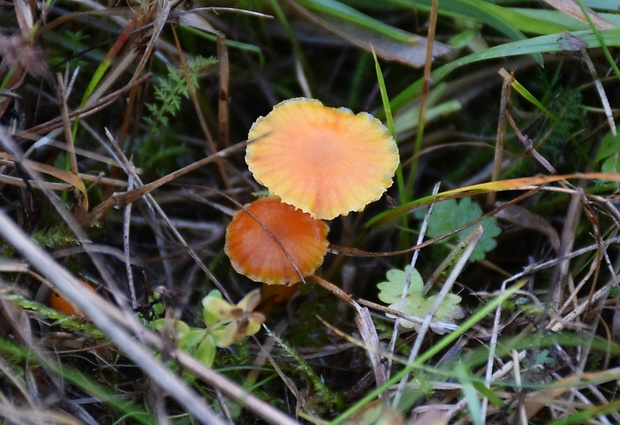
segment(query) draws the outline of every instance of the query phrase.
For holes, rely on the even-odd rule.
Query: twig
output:
[[[404,300],[406,299],[411,282],[412,275],[419,255],[420,250],[415,250],[412,256],[409,273],[407,275],[397,310],[401,311],[403,308]],[[428,209],[425,215],[416,244],[418,246],[423,242],[428,226],[429,221],[434,205],[435,204],[431,204]],[[396,319],[394,325],[390,342],[388,346],[388,352],[393,353],[395,348],[396,342],[399,332],[400,319]],[[389,378],[391,370],[391,360],[388,359],[388,362],[386,367],[387,377]],[[432,194],[436,195],[439,190],[440,184],[436,182]]]
[[[133,204],[129,204],[124,208],[123,221],[123,241],[124,259],[129,288],[131,305],[134,310],[138,307],[137,303],[131,262],[130,245],[131,210]],[[134,189],[134,176],[130,172],[128,175],[128,189]]]
[[[62,296],[74,304],[102,331],[138,366],[155,382],[204,424],[226,424],[206,404],[202,399],[164,365],[153,357],[146,349],[111,318],[102,306],[113,308],[100,296],[86,289],[65,269],[58,264],[51,256],[30,240],[27,235],[0,209],[0,233],[4,239],[27,259],[31,265],[58,289]],[[136,322],[136,326],[143,327]]]
[[[439,0],[432,0],[430,11],[427,37],[426,54],[423,75],[423,80],[419,104],[419,111],[418,126],[415,140],[415,144],[413,148],[413,155],[411,163],[411,170],[406,185],[406,189],[407,193],[412,193],[419,160],[419,152],[421,151],[426,121],[426,113],[431,81],[431,72],[433,57],[433,52],[439,5]]]
[[[434,316],[443,301],[448,294],[456,280],[464,268],[481,237],[484,231],[484,227],[480,225],[473,230],[467,237],[463,239],[462,244],[468,244],[461,257],[450,274],[434,302],[423,323],[418,330],[418,333],[408,360],[411,365],[414,362],[420,350],[425,337]],[[399,403],[401,398],[404,393],[407,382],[408,374],[400,380],[392,405],[394,409]]]
[[[114,193],[112,196],[93,208],[87,218],[87,225],[91,225],[102,218],[107,211],[112,208],[120,208],[139,199],[143,196],[183,175],[195,170],[203,166],[216,161],[220,157],[225,157],[246,147],[246,143],[238,143],[228,148],[210,155],[209,156],[184,167],[159,179],[145,185],[137,189],[120,193]]]
[[[499,73],[503,78],[498,125],[494,158],[491,181],[495,181],[498,180],[502,168],[503,156],[506,135],[507,117],[507,112],[510,99],[511,87],[514,78],[513,74],[508,74],[505,69],[502,68]],[[494,205],[496,197],[496,192],[489,192],[487,199],[487,209]]]
[[[612,135],[615,136],[617,135],[617,130],[613,115],[614,115],[607,96],[590,57],[589,56],[586,49],[581,49],[581,53],[584,61],[586,63],[587,67],[591,74],[601,101]],[[618,152],[616,150],[616,163],[617,161]]]
[[[171,231],[175,237],[182,245],[185,250],[207,276],[217,287],[227,300],[231,302],[231,298],[225,287],[209,269],[189,245],[172,223],[161,207],[152,196],[150,192],[145,191],[144,196],[153,215],[157,215],[161,218]],[[118,157],[125,167],[127,174],[131,175],[136,185],[138,185],[138,189],[133,190],[125,193],[140,191],[149,185],[143,185],[133,166],[125,156],[112,136],[106,128],[106,133],[111,143],[115,149]],[[125,204],[129,205],[136,200]]]
[[[149,73],[138,79],[125,85],[124,87],[108,95],[101,98],[95,102],[84,107],[68,113],[69,119],[74,120],[77,116],[84,118],[94,114],[100,110],[110,105],[125,93],[134,87],[142,84],[151,78],[151,74]],[[17,133],[18,136],[28,138],[33,138],[32,134],[42,134],[53,130],[62,126],[62,117],[58,117],[46,122]]]
[[[226,38],[222,36],[217,38],[217,44],[219,72],[219,88],[218,111],[218,131],[219,135],[218,140],[218,148],[221,149],[226,148],[229,144],[229,96],[230,82],[229,67],[228,50],[226,44]]]
[[[494,319],[488,356],[484,383],[487,388],[490,388],[493,375],[493,367],[497,342],[499,334],[499,328],[501,317],[502,307],[500,303],[496,310]],[[484,397],[482,401],[482,418],[485,418],[488,407],[488,398]],[[508,283],[505,280],[502,284],[500,291],[504,292]]]
[[[580,189],[572,195],[569,205],[561,237],[560,249],[557,256],[562,259],[559,263],[552,277],[550,294],[551,310],[557,312],[562,303],[564,297],[563,292],[569,282],[572,284],[569,274],[569,261],[566,257],[568,253],[572,250],[574,245],[577,227],[583,206],[583,193]],[[574,293],[574,286],[570,288]]]
[[[509,122],[518,139],[519,139],[526,149],[526,153],[530,153],[544,168],[552,174],[556,174],[557,171],[550,162],[539,153],[535,148],[531,140],[526,136],[522,134],[515,122],[510,112],[506,110],[506,115]]]

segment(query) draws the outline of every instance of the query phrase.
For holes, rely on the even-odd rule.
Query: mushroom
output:
[[[68,316],[75,316],[82,317],[83,313],[72,304],[63,297],[58,294],[53,290],[50,295],[49,304],[53,309],[62,313]],[[82,280],[78,280],[82,285],[93,292],[96,292],[94,288],[89,284]]]
[[[386,189],[392,185],[394,174],[399,162],[398,148],[393,138],[385,126],[370,114],[362,112],[356,115],[347,109],[326,107],[319,100],[304,98],[294,98],[278,103],[268,115],[258,118],[249,131],[246,163],[257,181],[268,189],[271,194],[319,219],[332,219],[339,215],[346,215],[352,211],[361,211],[367,204],[380,198]]]
[[[268,284],[291,285],[312,274],[322,263],[328,247],[327,235],[329,228],[325,223],[273,197],[266,197],[252,202],[236,213],[226,232],[225,251],[229,258],[234,269],[239,273],[255,281]]]

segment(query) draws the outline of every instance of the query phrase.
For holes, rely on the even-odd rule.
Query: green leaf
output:
[[[484,397],[488,399],[491,403],[500,408],[504,408],[507,404],[491,389],[486,387],[482,382],[478,381],[472,381],[472,384],[477,391]]]
[[[168,319],[163,318],[152,321],[152,328],[160,332],[167,328],[170,332],[180,338],[182,338],[190,331],[190,327],[182,320],[178,320]]]
[[[601,171],[606,172],[620,172],[620,135],[615,136],[609,131],[603,138],[595,156],[595,163],[601,163]]]
[[[209,367],[212,366],[215,359],[216,351],[216,345],[212,336],[207,336],[200,344],[193,355],[204,364]]]
[[[461,390],[468,406],[470,421],[475,425],[484,425],[482,410],[482,404],[480,399],[473,384],[473,380],[463,363],[458,363],[454,371],[455,374],[461,385]]]
[[[454,199],[447,200],[434,204],[427,231],[427,235],[432,238],[448,233],[481,217],[483,212],[477,203],[472,202],[471,198],[467,197],[458,202]],[[495,217],[489,217],[477,223],[483,225],[485,230],[481,238],[470,257],[470,261],[474,261],[483,260],[486,253],[494,249],[497,244],[494,238],[502,232]],[[472,225],[448,239],[456,238],[461,242],[473,229]]]
[[[199,345],[206,337],[206,330],[199,328],[191,328],[191,330],[183,334],[178,343],[178,348],[182,350],[188,352],[192,352],[193,348]]]
[[[620,135],[614,136],[611,132],[607,132],[604,136],[598,149],[596,154],[595,161],[598,162],[616,153],[620,150]]]
[[[221,315],[211,307],[211,303],[214,302],[219,304],[216,300],[222,300],[222,294],[217,290],[211,290],[203,300],[203,318],[206,325],[209,326],[215,325],[217,323],[221,320]],[[215,301],[212,299],[216,299]]]
[[[306,7],[317,12],[321,12],[339,19],[345,22],[351,23],[367,29],[375,31],[392,39],[400,41],[404,43],[410,43],[413,36],[400,29],[384,23],[361,12],[349,6],[334,0],[303,0],[299,2]]]
[[[215,290],[210,292],[202,301],[203,309],[203,317],[208,329],[209,334],[213,336],[214,343],[219,347],[226,347],[258,332],[266,319],[262,313],[252,311],[260,302],[260,291],[257,289],[250,292],[241,300],[235,306],[222,299],[221,293]]]
[[[429,313],[436,299],[437,295],[432,295],[427,298],[424,294],[424,284],[422,278],[417,270],[413,269],[411,276],[410,284],[405,299],[401,301],[401,297],[411,268],[408,266],[403,270],[395,269],[389,270],[386,274],[387,281],[379,283],[377,286],[380,291],[378,296],[380,300],[389,305],[389,308],[402,312],[406,314],[423,318]],[[464,312],[459,305],[461,297],[455,294],[450,293],[445,298],[435,313],[432,322],[455,323],[455,321],[464,317]],[[405,320],[401,320],[401,326],[408,328],[419,328],[419,324]],[[395,317],[388,314],[388,317]]]
[[[381,292],[378,298],[387,303],[392,303],[400,300],[407,277],[411,269],[408,265],[404,271],[399,269],[391,269],[386,274],[387,282],[382,282],[377,285]],[[418,294],[423,292],[424,286],[422,278],[418,271],[415,268],[411,274],[409,292]]]
[[[564,34],[551,34],[502,44],[479,51],[450,62],[434,70],[431,77],[434,85],[445,79],[451,73],[462,66],[480,61],[536,53],[546,53],[562,51],[565,49]],[[601,47],[601,40],[609,47],[614,46],[620,46],[620,28],[606,30],[600,33],[600,41],[592,31],[580,31],[572,32],[571,35],[579,38],[586,44],[586,48],[596,48]],[[392,111],[398,111],[413,99],[420,95],[424,80],[420,78],[391,100]],[[378,113],[376,118],[383,119],[382,114]]]
[[[601,171],[609,173],[613,173],[620,172],[620,162],[617,157],[611,156],[604,161],[601,166]]]

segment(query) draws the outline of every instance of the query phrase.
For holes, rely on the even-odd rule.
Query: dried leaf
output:
[[[414,419],[409,422],[408,421],[408,425],[447,425],[450,417],[449,412],[439,406],[436,407],[432,406],[427,406],[424,408],[428,410],[426,410]]]
[[[370,28],[322,14],[320,15],[300,6],[294,2],[289,3],[306,20],[367,51],[371,53],[373,49],[377,56],[385,60],[399,62],[417,68],[424,66],[426,59],[427,39],[420,36],[402,31],[406,41],[396,40]],[[435,42],[433,46],[433,58],[448,55],[451,51],[451,47],[442,43]]]
[[[0,66],[0,71],[8,69],[14,69],[18,66],[20,66],[35,78],[45,77],[49,72],[48,66],[46,62],[42,51],[38,47],[34,47],[31,42],[23,38],[19,35],[7,36],[0,35],[0,56],[2,56],[3,60]]]
[[[404,425],[404,419],[401,413],[400,413],[388,406],[379,399],[371,402],[366,405],[354,415],[345,421],[343,425]]]
[[[515,205],[507,205],[494,216],[521,226],[527,228],[537,231],[547,236],[554,250],[558,252],[560,245],[560,238],[556,229],[551,224],[549,221],[538,215],[531,212],[525,208]]]
[[[224,36],[224,34],[217,30],[205,19],[193,10],[186,11],[175,9],[171,11],[169,16],[169,20],[177,20],[180,24],[195,28],[220,37]]]
[[[587,19],[578,3],[573,0],[545,0],[546,3],[558,10],[583,22],[588,23]],[[616,28],[614,24],[603,18],[591,9],[587,7],[585,7],[588,14],[597,29],[611,29]]]
[[[34,21],[30,3],[28,0],[13,0],[15,14],[22,34],[25,38],[29,34],[30,34],[32,30],[34,25]]]
[[[365,344],[369,349],[367,352],[372,364],[375,377],[376,385],[379,386],[383,385],[387,380],[387,376],[384,364],[382,362],[382,358],[380,354],[381,349],[378,334],[371,317],[368,308],[362,307],[356,305],[357,314],[356,319],[356,323]]]

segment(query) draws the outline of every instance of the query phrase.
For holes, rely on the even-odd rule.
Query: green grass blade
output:
[[[78,387],[101,402],[112,406],[117,410],[122,413],[125,418],[130,418],[136,423],[147,425],[154,425],[158,423],[157,419],[149,412],[140,406],[126,399],[114,390],[99,383],[76,370],[60,364],[54,363],[46,364],[57,374],[65,380]],[[9,357],[37,365],[40,363],[38,358],[34,355],[32,351],[4,338],[0,338],[0,352],[5,359]]]
[[[604,405],[587,408],[561,419],[549,423],[549,425],[567,425],[588,423],[593,420],[598,416],[619,411],[620,409],[620,400],[616,400]]]
[[[513,79],[511,86],[516,91],[525,99],[532,104],[550,118],[555,122],[558,122],[558,118],[550,111],[528,90],[520,83],[515,79]]]
[[[598,40],[603,51],[605,56],[613,70],[617,78],[620,79],[620,71],[607,46],[607,45],[600,32],[592,20],[590,15],[581,0],[577,0],[582,12],[586,18],[597,39]]]
[[[149,412],[130,401],[125,399],[115,391],[97,382],[78,371],[61,366],[54,367],[55,371],[66,380],[75,385],[102,402],[112,406],[123,414],[123,419],[130,419],[136,423],[147,425],[154,425],[158,423],[157,419]]]
[[[469,64],[486,60],[539,53],[548,53],[564,51],[563,34],[552,34],[503,44],[457,59],[439,68],[432,73],[432,79],[435,85],[457,69]],[[410,101],[410,99],[418,97],[422,87],[422,78],[404,90],[392,100],[391,105],[394,111],[398,110]],[[570,33],[586,43],[587,48],[601,48],[601,42],[591,30]],[[600,32],[601,39],[608,46],[620,47],[620,28]]]
[[[396,135],[394,119],[391,111],[391,107],[380,65],[376,55],[373,50],[373,56],[377,80],[381,96],[383,106],[388,128],[388,129],[396,141]],[[403,172],[401,163],[399,163],[396,173],[397,186],[401,202],[405,202],[409,200],[405,191],[405,186]]]
[[[480,378],[476,378],[476,380],[472,381],[473,385],[478,392],[484,397],[488,399],[491,403],[500,408],[505,408],[505,402],[490,389],[485,386],[483,382],[480,382]]]
[[[466,401],[470,415],[469,415],[471,422],[475,425],[483,425],[484,423],[482,416],[482,410],[481,401],[477,393],[472,380],[469,375],[469,372],[463,364],[459,362],[455,369],[455,374],[461,385],[461,390]]]
[[[319,12],[358,26],[375,31],[397,41],[406,43],[411,42],[413,35],[368,16],[349,6],[334,0],[299,0],[298,3],[315,12]]]
[[[480,0],[451,0],[441,2],[439,13],[448,12],[464,16],[475,19],[493,28],[514,40],[518,40],[526,38],[519,28],[532,32],[536,34],[541,32],[546,34],[550,31],[548,23],[538,22],[511,9],[507,8],[488,2]],[[419,0],[415,3],[427,8],[430,7],[432,0]],[[542,55],[535,54],[536,60],[542,64]],[[398,0],[394,2],[404,6],[404,1]],[[556,27],[555,31],[561,31],[565,28]]]
[[[459,337],[485,318],[500,305],[509,298],[524,285],[528,281],[522,280],[506,290],[497,297],[490,301],[474,313],[454,331],[446,335],[428,350],[420,355],[412,364],[408,365],[400,371],[394,375],[383,385],[370,392],[356,403],[328,424],[334,425],[338,425],[362,409],[369,403],[393,385],[399,382],[404,376],[421,367],[424,363],[456,341]]]

